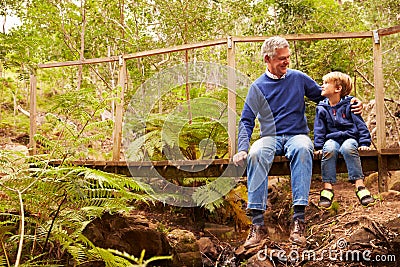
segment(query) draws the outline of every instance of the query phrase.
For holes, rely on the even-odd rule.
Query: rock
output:
[[[367,188],[369,188],[378,183],[378,172],[375,172],[369,175],[364,178],[364,182]]]
[[[397,181],[391,185],[389,189],[392,190],[400,192],[400,181]]]
[[[170,232],[166,237],[164,233],[157,230],[157,225],[152,223],[143,216],[139,215],[135,215],[125,216],[121,214],[105,214],[88,225],[82,233],[97,246],[103,248],[109,248],[125,252],[138,258],[144,249],[145,251],[145,260],[155,256],[164,256],[173,255],[173,260],[162,260],[154,262],[158,266],[191,266],[189,267],[203,266],[199,245],[200,244],[210,252],[215,255],[216,251],[212,244],[204,240],[197,242],[196,238],[192,232],[186,230],[176,229]]]
[[[385,224],[385,227],[389,228],[392,231],[396,233],[397,233],[398,237],[400,237],[400,217],[397,218],[389,221]]]
[[[155,225],[151,224],[147,219],[139,215],[135,215],[127,217],[120,214],[105,214],[100,218],[96,219],[92,222],[84,229],[83,234],[97,246],[103,248],[109,248],[124,252],[125,252],[136,257],[140,256],[143,250],[145,250],[145,259],[148,259],[154,256],[168,255],[172,255],[172,249],[163,233],[161,233],[157,230]],[[161,266],[169,266],[170,261],[156,261]]]
[[[198,246],[200,251],[207,256],[211,257],[212,258],[216,258],[218,255],[217,249],[216,249],[214,244],[209,237],[203,237],[198,240],[197,241]]]
[[[258,251],[262,250],[266,250],[264,249],[272,246],[270,246],[271,243],[269,239],[267,238],[265,238],[257,245],[253,247],[246,249],[245,249],[243,245],[239,246],[235,251],[235,253],[239,258],[244,259],[249,258],[254,255],[258,253]]]
[[[400,171],[391,171],[390,173],[389,171],[388,188],[390,190],[400,191]]]
[[[282,184],[287,183],[289,180],[287,178],[279,177],[274,177],[268,180],[268,189],[277,188]]]
[[[400,255],[400,235],[397,235],[392,241],[393,256],[394,255]]]
[[[18,153],[20,153],[26,156],[29,154],[29,150],[28,150],[27,146],[18,144],[6,144],[4,148],[4,150],[14,151]]]
[[[175,251],[180,252],[195,251],[199,251],[199,248],[197,243],[196,242],[196,238],[192,232],[185,230],[179,229],[175,229],[169,233],[167,237],[169,242],[174,249]]]
[[[383,192],[381,193],[381,197],[386,201],[396,201],[396,200],[400,201],[400,193],[399,191],[391,190],[387,191],[389,192]]]
[[[365,228],[361,228],[357,230],[351,235],[351,236],[349,240],[349,245],[352,246],[363,244],[369,244],[370,242],[370,240],[372,240],[376,238],[375,235],[366,229]]]
[[[192,266],[190,267],[202,266],[202,259],[200,251],[199,246],[193,233],[189,231],[180,229],[175,229],[169,233],[167,237],[169,242],[174,250],[174,254],[172,266]]]
[[[196,252],[183,252],[179,253],[174,256],[172,266],[192,267],[203,267],[201,255],[199,251]]]
[[[273,267],[275,266],[270,260],[268,257],[260,257],[260,256],[258,253],[250,258],[249,259],[246,266],[249,267]]]

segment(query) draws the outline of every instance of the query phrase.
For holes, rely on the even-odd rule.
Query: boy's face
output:
[[[265,59],[264,59],[268,66],[268,70],[273,74],[279,77],[279,78],[286,74],[288,68],[290,63],[290,51],[288,47],[284,48],[276,49],[276,53],[275,56],[271,57],[265,56]]]
[[[322,86],[321,85],[322,90],[321,95],[327,97],[334,96],[332,95],[339,93],[340,95],[341,87],[340,85],[338,88],[333,80],[328,81],[324,80]]]

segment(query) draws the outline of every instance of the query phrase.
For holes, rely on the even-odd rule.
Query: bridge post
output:
[[[113,161],[120,161],[120,156],[122,140],[122,127],[123,117],[124,99],[124,95],[125,89],[127,82],[126,60],[120,55],[119,62],[119,66],[120,66],[118,78],[118,89],[116,107],[114,122],[113,139]]]
[[[388,175],[387,170],[387,159],[382,153],[382,149],[386,148],[386,136],[385,119],[385,115],[384,94],[383,71],[382,55],[381,44],[381,39],[377,30],[373,30],[373,51],[374,73],[375,100],[376,122],[376,127],[378,159],[378,184],[379,192],[383,192],[388,191],[388,187],[387,178]]]
[[[229,69],[228,70],[228,134],[229,138],[228,151],[229,156],[231,159],[236,152],[237,149],[236,146],[236,76],[235,69],[236,65],[235,60],[235,42],[232,37],[228,37],[227,44],[227,61]]]
[[[37,91],[37,80],[35,75],[31,73],[30,78],[30,120],[29,141],[29,154],[31,155],[35,155],[36,153],[36,143],[34,139],[34,135],[36,134],[37,128],[36,120],[37,116],[37,100],[36,102],[37,96],[36,97]]]

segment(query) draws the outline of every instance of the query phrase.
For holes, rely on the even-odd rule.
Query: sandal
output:
[[[375,200],[371,195],[370,191],[364,187],[362,186],[360,186],[356,191],[356,195],[363,207],[367,207],[371,206],[375,204]]]
[[[325,209],[329,209],[331,206],[333,201],[334,193],[332,189],[323,189],[320,193],[320,199],[318,203],[318,206]]]

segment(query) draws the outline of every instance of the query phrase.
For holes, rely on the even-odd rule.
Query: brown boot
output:
[[[244,248],[250,248],[255,246],[259,244],[262,240],[266,234],[266,232],[263,225],[251,225],[250,230],[250,231],[244,244]]]
[[[306,228],[305,222],[297,219],[295,220],[294,220],[291,226],[290,236],[289,240],[293,242],[292,243],[305,247],[306,245],[305,227]]]

